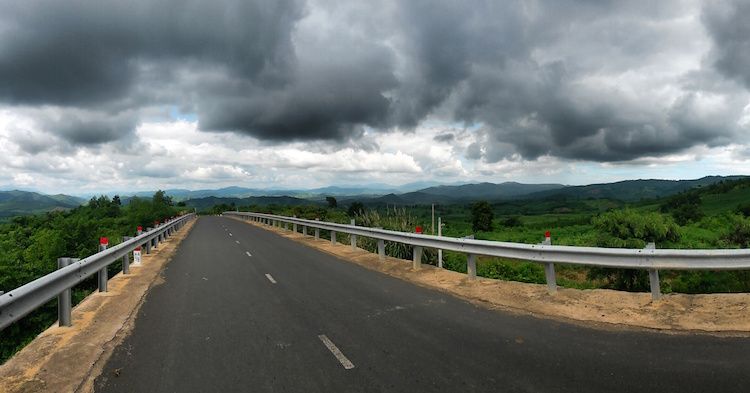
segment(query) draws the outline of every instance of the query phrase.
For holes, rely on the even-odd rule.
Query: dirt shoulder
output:
[[[470,282],[467,275],[427,265],[416,271],[412,267],[412,262],[388,257],[383,262],[374,254],[358,248],[354,253],[349,245],[332,246],[329,240],[315,240],[313,236],[306,236],[279,228],[243,221],[249,224],[259,226],[283,236],[363,266],[413,283],[447,292],[476,304],[511,312],[581,324],[591,327],[607,329],[645,329],[668,333],[710,334],[720,336],[750,336],[750,313],[748,309],[750,294],[714,294],[698,295],[676,294],[662,295],[662,301],[652,302],[651,293],[631,293],[604,289],[581,290],[558,287],[557,293],[549,294],[546,285],[529,284],[482,278]]]
[[[189,232],[196,220],[191,220],[185,227],[177,231],[149,255],[143,254],[141,266],[131,266],[129,275],[118,274],[108,281],[108,293],[96,292],[86,298],[72,310],[72,327],[58,327],[57,323],[42,333],[31,343],[0,367],[0,392],[56,392],[93,391],[93,380],[103,372],[102,367],[113,351],[132,330],[135,317],[149,288],[160,283],[161,272],[176,248]]]

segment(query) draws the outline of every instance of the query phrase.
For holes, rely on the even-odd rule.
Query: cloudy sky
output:
[[[602,0],[472,1],[222,0],[212,1],[158,0],[94,1],[0,0],[0,189],[27,189],[74,194],[178,188],[196,189],[229,186],[299,188],[377,183],[397,185],[421,180],[583,184],[643,178],[690,179],[710,175],[750,174],[750,1],[702,1]]]

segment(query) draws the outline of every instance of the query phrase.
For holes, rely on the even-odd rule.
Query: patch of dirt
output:
[[[549,294],[546,285],[530,284],[481,278],[470,282],[467,275],[423,264],[419,270],[414,270],[410,261],[388,257],[382,262],[377,255],[361,249],[352,252],[350,244],[333,246],[329,240],[315,240],[314,236],[306,236],[279,228],[248,221],[240,220],[249,224],[258,226],[283,236],[360,265],[423,286],[437,289],[486,307],[607,329],[647,329],[667,333],[710,334],[720,336],[750,336],[750,314],[748,310],[750,294],[709,294],[699,295],[677,294],[663,294],[661,301],[653,302],[650,293],[633,293],[603,289],[581,290],[558,287],[558,292]]]
[[[189,232],[196,220],[191,220],[188,224],[174,234],[147,255],[143,253],[141,267],[131,264],[130,275],[117,274],[108,281],[108,292],[102,293],[95,292],[86,298],[72,310],[72,327],[59,327],[57,322],[0,367],[0,392],[92,392],[95,378],[101,374],[103,366],[114,350],[132,330],[135,317],[149,288],[159,282],[163,268],[176,248]]]

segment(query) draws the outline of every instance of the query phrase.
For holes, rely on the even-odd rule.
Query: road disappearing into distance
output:
[[[750,340],[745,338],[661,333],[631,330],[599,330],[579,325],[492,310],[373,271],[310,248],[250,224],[225,217],[200,217],[164,269],[164,282],[151,288],[136,318],[134,330],[114,352],[94,386],[101,392],[166,391],[212,391],[399,392],[432,391],[459,392],[480,391],[507,392],[689,392],[737,392],[750,390]]]

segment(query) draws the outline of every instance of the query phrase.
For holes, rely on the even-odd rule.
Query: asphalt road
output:
[[[201,216],[164,271],[165,282],[151,289],[136,319],[133,333],[117,348],[95,384],[99,392],[357,392],[472,391],[513,392],[750,392],[750,340],[628,331],[607,331],[491,310],[360,267],[263,230],[229,218]]]

